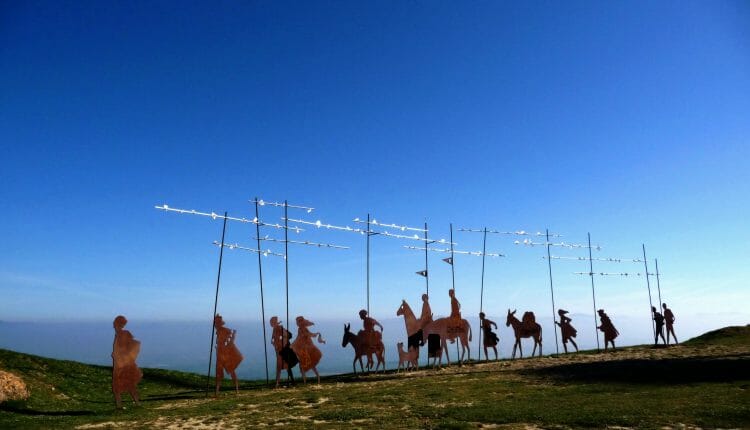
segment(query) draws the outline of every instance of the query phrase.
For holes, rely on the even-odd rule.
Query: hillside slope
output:
[[[705,427],[750,427],[750,326],[730,327],[700,336],[680,346],[655,349],[644,346],[619,349],[616,353],[599,354],[587,352],[562,356],[484,363],[397,374],[391,373],[361,377],[346,375],[327,378],[322,384],[272,390],[244,381],[239,396],[226,389],[218,399],[205,398],[206,376],[146,368],[139,388],[143,400],[140,406],[129,404],[125,410],[115,410],[110,389],[111,368],[43,358],[0,349],[0,368],[24,378],[32,394],[28,400],[0,404],[0,428],[242,428],[276,424],[291,427],[340,427],[475,428],[483,426],[522,427],[534,426],[587,427],[623,426],[648,428],[684,424]]]

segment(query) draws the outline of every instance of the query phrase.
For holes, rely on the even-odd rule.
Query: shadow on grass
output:
[[[46,411],[27,408],[23,402],[17,402],[11,401],[0,404],[0,411],[15,413],[23,415],[38,416],[81,416],[94,415],[96,412],[84,410],[60,411]]]
[[[750,357],[726,358],[680,358],[655,360],[641,359],[633,359],[614,361],[567,364],[545,368],[522,371],[522,373],[532,376],[543,376],[565,381],[634,383],[643,384],[686,384],[704,382],[726,382],[750,380]]]

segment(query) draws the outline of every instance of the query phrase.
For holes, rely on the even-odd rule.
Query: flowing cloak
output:
[[[283,365],[282,369],[292,368],[298,364],[299,360],[291,348],[289,340],[292,338],[292,333],[281,326],[276,326],[273,330],[272,337],[274,340],[274,347],[277,353],[281,357]]]
[[[613,340],[620,334],[614,326],[609,317],[605,314],[605,315],[601,316],[601,323],[600,330],[605,334],[605,340]]]
[[[569,339],[577,336],[577,330],[567,321],[560,325],[561,329],[562,338],[565,340],[565,339]]]
[[[311,369],[317,365],[322,357],[322,353],[320,351],[313,343],[309,330],[305,327],[300,327],[298,330],[297,339],[291,344],[291,348],[298,358],[301,371],[305,372]]]
[[[484,320],[482,322],[482,328],[484,336],[483,343],[485,347],[493,347],[497,345],[499,341],[497,334],[492,331],[491,325],[488,321]]]
[[[113,362],[113,379],[112,381],[113,391],[118,393],[128,391],[136,386],[142,378],[142,372],[137,366],[135,361],[140,351],[140,342],[135,339],[129,331],[125,330],[121,330],[115,337],[113,345],[113,350],[112,354]]]
[[[233,339],[230,341],[232,334],[231,330],[225,327],[217,327],[217,367],[223,368],[230,372],[235,370],[243,359],[242,355],[235,345]]]

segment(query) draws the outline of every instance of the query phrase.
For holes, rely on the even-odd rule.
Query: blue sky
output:
[[[461,227],[557,231],[569,242],[585,241],[587,231],[603,248],[598,257],[640,257],[642,243],[661,262],[663,295],[678,314],[702,323],[695,331],[716,325],[748,322],[748,228],[750,105],[750,8],[745,2],[523,2],[215,2],[199,5],[164,2],[6,2],[0,9],[0,113],[1,167],[0,320],[109,319],[119,312],[138,319],[201,319],[211,315],[220,222],[155,211],[156,204],[252,217],[250,199],[284,200],[318,208],[317,212],[297,216],[343,225],[370,212],[380,221],[419,226],[427,220],[433,237],[448,237],[448,223]],[[354,319],[364,303],[364,238],[346,233],[307,230],[298,238],[352,246],[349,251],[291,248],[292,313],[315,319]],[[551,314],[544,250],[516,247],[508,237],[490,237],[487,250],[508,254],[504,259],[487,261],[485,306],[493,316],[510,307]],[[376,317],[391,317],[403,297],[416,306],[423,288],[423,254],[401,248],[409,242],[374,236],[372,244],[372,310]],[[257,262],[253,254],[227,252],[219,310],[232,319],[259,318]],[[644,279],[597,278],[597,300],[613,314],[648,319]],[[571,273],[588,269],[584,264],[559,261],[554,266],[558,305],[579,313],[591,313],[589,279]],[[480,258],[456,257],[456,283],[466,314],[478,313]],[[267,314],[281,314],[283,307],[283,262],[268,256],[264,266]],[[434,312],[449,313],[450,267],[430,254]],[[230,223],[227,241],[252,245],[253,230]],[[481,250],[481,236],[454,232],[457,249]],[[641,265],[601,265],[594,270],[643,272]],[[276,223],[282,212],[265,206],[260,218]],[[559,255],[579,256],[581,252],[558,250]]]

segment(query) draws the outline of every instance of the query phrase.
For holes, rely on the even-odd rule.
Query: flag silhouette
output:
[[[441,259],[445,262],[451,265],[453,265],[453,257],[448,257],[443,259]]]
[[[416,272],[416,274],[420,275],[424,277],[427,277],[428,271],[426,270],[422,270],[424,271],[420,271]]]

